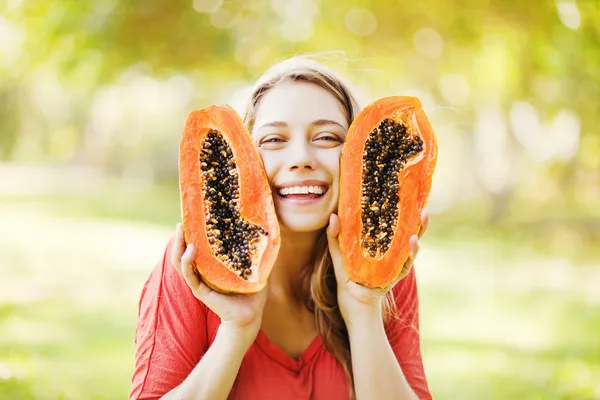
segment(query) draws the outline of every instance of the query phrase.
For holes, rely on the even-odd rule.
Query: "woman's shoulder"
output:
[[[174,240],[172,236],[168,241],[164,250],[162,258],[158,261],[144,284],[140,300],[140,314],[143,306],[152,308],[174,319],[186,321],[197,321],[199,318],[205,320],[210,311],[206,305],[196,298],[180,273],[174,267],[171,262],[171,253]]]
[[[134,374],[130,398],[137,398],[162,395],[182,381],[195,366],[214,339],[216,330],[214,317],[207,307],[195,297],[183,278],[170,262],[173,237],[168,242],[162,256],[157,262],[143,286],[139,302],[139,312],[135,335],[136,353]]]

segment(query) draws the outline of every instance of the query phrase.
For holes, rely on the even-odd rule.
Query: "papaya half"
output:
[[[280,234],[271,191],[261,159],[249,132],[236,112],[228,106],[212,106],[204,109],[193,111],[188,115],[180,142],[179,163],[179,183],[183,229],[186,243],[194,245],[196,250],[194,262],[196,272],[209,287],[222,293],[256,293],[265,286],[280,247]]]
[[[432,128],[419,100],[409,96],[394,96],[380,99],[370,104],[360,112],[350,126],[342,151],[341,160],[340,195],[338,210],[340,222],[339,244],[346,272],[351,280],[371,288],[386,288],[397,279],[402,277],[403,267],[410,254],[409,237],[419,232],[421,222],[420,217],[429,195],[437,159],[437,141]]]

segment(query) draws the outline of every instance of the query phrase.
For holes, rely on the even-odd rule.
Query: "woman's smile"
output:
[[[323,181],[317,180],[306,180],[302,181],[294,181],[275,186],[274,194],[277,201],[281,201],[288,204],[301,205],[311,205],[320,203],[329,191],[329,184]]]

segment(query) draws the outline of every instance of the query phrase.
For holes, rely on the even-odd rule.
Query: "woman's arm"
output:
[[[406,379],[419,399],[424,400],[432,399],[425,373],[421,351],[421,344],[419,328],[419,308],[418,289],[416,279],[416,272],[413,267],[408,275],[393,288],[394,298],[398,317],[393,319],[387,324],[385,329],[389,343]]]
[[[205,354],[210,343],[207,322],[207,308],[195,298],[182,276],[171,266],[170,258],[173,241],[172,239],[167,246],[161,261],[156,265],[143,287],[139,302],[138,317],[135,335],[135,362],[129,400],[157,400],[184,381]]]
[[[161,398],[164,400],[194,400],[217,399],[227,399],[237,375],[243,358],[252,343],[225,325],[220,325],[215,340],[202,359],[185,380],[177,387]]]
[[[418,399],[408,383],[397,360],[386,334],[380,309],[379,313],[352,316],[348,321],[348,329],[352,358],[352,366],[356,396],[357,400],[368,399]]]
[[[375,393],[381,390],[389,390],[392,395],[381,397],[399,399],[405,398],[427,400],[432,398],[428,385],[423,365],[420,346],[418,302],[418,294],[415,270],[413,267],[405,278],[396,284],[393,291],[398,317],[393,319],[383,329],[383,321],[380,314],[372,314],[367,312],[349,317],[348,326],[357,399],[369,398],[369,395],[362,397],[362,393]]]
[[[266,290],[250,295],[226,295],[215,292],[201,282],[193,270],[193,246],[186,246],[181,229],[179,225],[175,237],[168,246],[162,261],[154,270],[143,289],[139,307],[139,316],[136,333],[136,356],[130,400],[187,399],[220,399],[228,397],[244,356],[254,341],[259,330],[266,296]],[[213,344],[209,343],[208,318],[209,308],[221,319]]]
[[[422,364],[418,326],[418,300],[415,273],[412,265],[419,249],[417,234],[410,238],[411,253],[402,273],[390,287],[382,290],[370,289],[350,281],[345,271],[337,238],[339,231],[339,218],[333,213],[327,231],[330,253],[333,261],[338,287],[338,304],[348,329],[351,351],[356,396],[358,400],[377,398],[388,399],[431,399]],[[399,317],[384,327],[382,312],[382,304],[384,296],[389,290],[393,291]],[[425,211],[422,215],[422,227],[419,237],[424,233],[428,223],[428,216]]]

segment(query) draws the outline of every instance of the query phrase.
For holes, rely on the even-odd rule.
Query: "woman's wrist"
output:
[[[382,305],[379,301],[377,304],[369,305],[361,304],[343,313],[346,324],[349,331],[357,327],[371,327],[378,324],[383,324],[382,309]]]
[[[240,351],[246,352],[254,342],[258,334],[261,325],[256,326],[254,325],[240,327],[230,322],[222,322],[217,331],[217,338],[221,338],[222,340],[230,350],[235,352]]]
[[[346,322],[350,345],[351,349],[358,345],[365,344],[365,342],[370,342],[385,335],[385,328],[382,315],[369,314],[367,315],[356,316]]]

